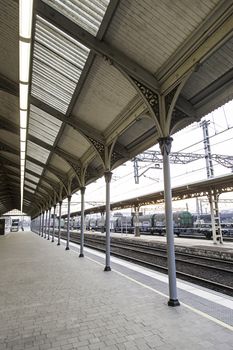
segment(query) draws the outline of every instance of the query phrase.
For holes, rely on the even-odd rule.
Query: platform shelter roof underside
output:
[[[99,178],[116,167],[157,143],[159,138],[170,136],[233,98],[233,3],[229,0],[182,1],[160,0],[137,1],[133,0],[72,0],[34,0],[33,12],[26,152],[23,200],[23,212],[34,216]],[[0,159],[1,167],[0,214],[15,208],[20,209],[20,149],[19,102],[19,1],[10,0],[6,1],[0,0],[0,48]]]

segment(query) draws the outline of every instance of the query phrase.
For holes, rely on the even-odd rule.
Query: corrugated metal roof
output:
[[[77,158],[77,157],[80,158],[87,151],[90,146],[90,143],[78,132],[71,127],[67,125],[64,129],[58,144],[59,148],[63,149],[63,150]],[[77,144],[77,140],[78,138],[79,142]]]
[[[24,184],[34,189],[36,189],[37,185],[34,184],[26,180],[25,181],[24,183],[26,183]]]
[[[117,116],[137,94],[136,91],[124,76],[113,66],[103,61],[101,57],[96,57],[81,93],[77,102],[74,107],[72,115],[75,116],[89,124],[93,127],[100,131],[104,131]]]
[[[232,38],[218,50],[213,54],[200,66],[196,72],[194,72],[189,80],[186,84],[182,92],[184,96],[188,99],[190,99],[213,82],[216,80],[233,67],[233,38]]]
[[[32,95],[65,114],[67,110],[77,83],[89,53],[89,49],[63,32],[41,17],[37,16],[36,18],[35,43],[35,49],[33,53],[32,85],[31,90]],[[43,46],[43,50],[39,49]]]
[[[0,129],[0,140],[5,143],[14,147],[17,153],[17,149],[19,149],[19,135],[11,133],[12,132],[2,129]]]
[[[60,157],[55,154],[53,154],[52,158],[50,160],[50,164],[54,166],[58,169],[62,171],[63,172],[68,172],[71,168],[71,166],[64,160]]]
[[[36,191],[32,189],[27,186],[25,186],[25,190],[29,192],[34,194],[35,192]]]
[[[19,125],[19,101],[18,97],[12,95],[0,90],[0,110],[2,115],[6,118],[7,118],[13,122],[17,125]]]
[[[155,128],[155,124],[152,118],[148,117],[149,116],[145,117],[142,116],[135,121],[135,123],[130,126],[118,139],[118,140],[122,145],[126,146],[130,143],[134,141],[139,137],[145,133],[153,128]]]
[[[52,180],[57,182],[58,181],[58,177],[56,176],[52,173],[50,171],[46,171],[45,174],[46,177]]]
[[[154,74],[162,65],[191,34],[205,18],[219,1],[215,0],[197,1],[198,0],[191,1],[151,0],[142,1],[136,0],[130,0],[126,1],[120,1],[119,5],[107,32],[105,39],[112,45],[125,53],[131,58]]]
[[[96,35],[103,19],[104,15],[106,11],[110,0],[81,0],[83,1],[77,0],[43,0],[43,1],[68,18],[72,21],[80,26],[91,34]]]
[[[45,164],[46,163],[50,153],[48,150],[30,141],[27,141],[27,155]]]
[[[26,172],[25,174],[25,178],[31,180],[32,180],[32,181],[37,183],[39,181],[39,177],[34,176]]]
[[[1,8],[0,13],[0,46],[1,50],[0,59],[0,70],[5,76],[14,81],[18,81],[19,73],[19,60],[18,47],[19,49],[18,35],[19,31],[18,18],[19,9],[18,2],[10,0],[6,1],[5,0],[1,0],[0,3]]]
[[[32,105],[30,105],[30,109],[29,124],[28,128],[29,134],[36,137],[50,145],[54,145],[53,144],[60,129],[62,122],[47,113],[36,107]]]
[[[35,164],[27,160],[26,163],[26,169],[30,170],[38,174],[38,175],[42,175],[41,174],[43,170],[43,168],[42,167]]]

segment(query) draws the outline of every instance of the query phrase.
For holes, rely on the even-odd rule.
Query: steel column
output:
[[[49,208],[49,212],[48,223],[48,236],[47,240],[50,240],[50,229],[51,215],[51,208]]]
[[[111,271],[110,262],[110,185],[112,174],[112,173],[113,172],[107,171],[104,173],[106,185],[106,265],[104,271]]]
[[[70,195],[66,198],[68,198],[68,206],[67,221],[67,237],[66,250],[69,250],[70,248],[69,249],[70,233],[70,210],[71,200],[72,196]]]
[[[136,237],[140,237],[140,233],[139,222],[139,207],[137,206],[135,206],[135,231],[134,236]]]
[[[43,237],[44,229],[44,210],[42,213],[42,226],[41,237]]]
[[[50,242],[54,242],[55,228],[55,218],[56,204],[54,206],[53,223],[53,227],[52,236],[52,241]]]
[[[79,257],[84,257],[84,219],[85,221],[84,214],[84,207],[85,205],[84,201],[85,187],[81,187],[81,225],[80,242],[80,252]]]
[[[45,227],[44,238],[46,238],[47,222],[48,210],[46,210],[45,221]]]
[[[61,211],[62,201],[59,201],[59,216],[58,231],[58,241],[57,245],[60,245],[61,228]]]
[[[38,233],[40,237],[41,233],[41,221],[42,217],[40,213],[39,220],[39,233]]]
[[[166,223],[167,250],[168,267],[169,289],[169,297],[168,306],[179,306],[180,304],[177,297],[176,274],[175,252],[174,247],[173,219],[172,206],[171,180],[170,177],[170,168],[169,155],[171,148],[172,138],[168,136],[168,137],[161,138],[158,140],[163,158],[163,164],[164,186],[165,213]]]

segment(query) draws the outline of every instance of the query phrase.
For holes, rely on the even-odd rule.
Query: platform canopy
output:
[[[101,177],[105,171],[110,171],[158,142],[158,138],[169,136],[229,101],[233,98],[233,2],[229,0],[195,0],[191,1],[151,0],[142,1],[130,0],[34,0],[31,38],[22,38],[22,47],[30,43],[30,72],[28,81],[19,81],[19,3],[13,0],[0,0],[0,127],[0,158],[1,166],[0,213],[16,208],[20,209],[21,196],[23,192],[23,212],[35,216],[43,209],[50,207],[67,196]],[[20,142],[19,82],[21,97],[25,96],[28,82],[29,99],[26,103],[26,145],[25,162],[22,156],[22,142]],[[27,60],[22,54],[20,65]],[[19,189],[23,178],[23,191]],[[21,131],[21,141],[25,137]]]

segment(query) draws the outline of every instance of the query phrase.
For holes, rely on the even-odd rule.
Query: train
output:
[[[210,214],[205,214],[195,215],[187,211],[177,211],[173,213],[173,222],[174,232],[177,236],[189,234],[197,234],[204,235],[207,239],[211,239],[212,235],[212,226]],[[138,218],[138,225],[140,233],[149,234],[166,235],[165,214],[162,213],[142,215],[142,212]],[[119,212],[113,215],[110,220],[110,229],[112,232],[127,233],[134,233],[136,224],[136,218],[135,214],[123,214]],[[96,217],[85,216],[85,229],[91,231],[105,232],[105,216],[94,216]],[[233,235],[233,212],[220,214],[221,226],[223,235]],[[76,230],[80,230],[81,226],[81,218],[78,216],[70,219],[70,228]],[[67,219],[62,219],[61,224],[61,228],[66,229],[67,227]]]

